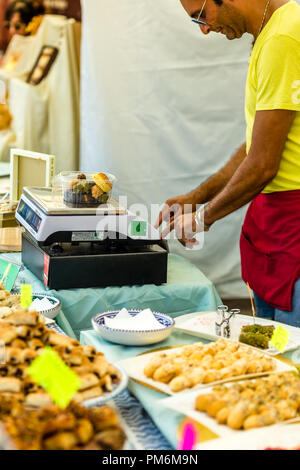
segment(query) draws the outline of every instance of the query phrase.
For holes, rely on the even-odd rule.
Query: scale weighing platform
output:
[[[22,238],[22,261],[49,289],[61,289],[151,284],[161,284],[167,282],[167,266],[168,250],[167,243],[160,239],[159,233],[151,224],[120,206],[116,200],[111,198],[106,204],[91,208],[72,208],[64,205],[62,190],[57,188],[46,188],[24,187],[16,213],[16,219],[25,229]]]

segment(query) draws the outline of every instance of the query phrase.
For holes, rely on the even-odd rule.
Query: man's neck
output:
[[[282,6],[291,0],[270,0],[270,3],[266,12],[266,16],[264,17],[267,4],[267,0],[261,1],[253,3],[253,14],[249,18],[247,25],[247,32],[253,35],[255,41],[261,31],[266,25],[272,16],[275,11]]]

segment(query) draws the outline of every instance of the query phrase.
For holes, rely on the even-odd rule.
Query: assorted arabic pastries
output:
[[[48,328],[38,312],[22,309],[16,307],[20,299],[14,295],[12,300],[10,294],[4,290],[0,290],[0,310],[2,302],[15,302],[12,307],[4,306],[10,309],[0,320],[0,340],[5,346],[4,352],[5,356],[0,364],[0,393],[17,394],[21,397],[25,405],[39,407],[51,403],[51,399],[43,389],[34,383],[27,374],[27,368],[46,346],[51,346],[71,369],[78,374],[81,382],[80,388],[73,400],[79,403],[88,399],[97,398],[113,390],[120,383],[120,373],[114,366],[107,361],[103,354],[91,346],[82,346],[77,340],[58,333]]]
[[[0,363],[0,438],[10,442],[9,448],[25,450],[71,450],[75,449],[112,450],[122,449],[125,441],[125,435],[119,424],[116,412],[108,406],[96,408],[87,408],[80,405],[83,401],[101,396],[112,391],[120,381],[120,373],[106,359],[103,354],[91,346],[83,346],[76,340],[49,329],[39,313],[20,308],[20,298],[2,289],[0,293],[0,341],[5,347],[0,350],[4,353]],[[27,368],[46,346],[51,346],[63,360],[80,377],[80,387],[67,409],[62,411],[53,403],[49,394],[30,378],[27,372]]]
[[[116,411],[107,406],[96,408],[87,408],[73,402],[64,411],[52,404],[45,404],[39,409],[27,409],[17,396],[6,396],[0,394],[0,431],[5,432],[6,438],[8,448],[22,450],[119,450],[123,448],[125,441],[125,435],[120,425]]]
[[[98,173],[94,174],[90,173],[62,172],[59,177],[63,188],[63,196],[64,202],[67,206],[72,207],[86,208],[89,207],[98,207],[99,205],[107,203],[113,186],[114,178],[112,175],[109,176],[104,173]]]
[[[146,377],[162,383],[168,384],[172,392],[179,392],[183,390],[188,389],[200,384],[207,384],[230,379],[236,377],[252,374],[268,372],[272,371],[275,367],[275,363],[273,359],[255,350],[239,344],[221,339],[215,342],[207,344],[197,343],[180,348],[176,351],[169,353],[164,352],[155,354],[143,370]]]
[[[225,384],[214,386],[211,392],[198,395],[195,401],[195,409],[201,412],[205,412],[219,423],[236,430],[242,429],[247,430],[274,424],[296,418],[300,416],[300,378],[292,372],[287,372],[280,374],[272,374],[265,378],[247,380],[227,385]]]

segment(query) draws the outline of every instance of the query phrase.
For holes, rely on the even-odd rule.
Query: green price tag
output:
[[[2,259],[0,259],[0,284],[4,283],[6,291],[11,291],[14,285],[20,269],[20,266]]]
[[[132,221],[131,224],[131,235],[134,236],[140,236],[145,237],[147,234],[147,222],[143,221]]]
[[[28,374],[40,385],[47,391],[53,400],[59,407],[63,409],[67,407],[80,386],[80,380],[77,374],[70,369],[63,361],[57,353],[51,347],[47,346],[37,358],[32,363],[27,370]]]
[[[289,340],[290,334],[288,331],[281,326],[278,326],[274,331],[270,341],[272,345],[276,347],[282,354],[285,350],[285,348]]]
[[[21,285],[21,289],[20,304],[22,308],[29,308],[32,302],[32,286],[27,284],[23,284],[25,285]]]

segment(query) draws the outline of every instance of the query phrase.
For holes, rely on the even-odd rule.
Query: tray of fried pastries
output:
[[[297,370],[293,367],[253,347],[222,338],[217,341],[206,344],[196,343],[141,355],[134,358],[127,359],[117,362],[125,371],[129,377],[150,387],[170,395],[211,384],[220,383],[236,380],[292,370]]]
[[[127,376],[121,368],[113,365],[107,361],[104,355],[93,347],[87,345],[83,346],[76,340],[48,328],[38,312],[26,310],[17,310],[0,320],[0,341],[2,345],[1,352],[3,356],[0,361],[0,395],[4,393],[13,394],[26,406],[37,407],[47,405],[52,403],[50,396],[27,375],[26,369],[39,354],[45,346],[51,346],[63,360],[80,378],[80,388],[74,397],[74,401],[89,406],[95,406],[103,403],[111,399],[127,387]]]
[[[11,395],[0,394],[0,445],[3,450],[123,450],[126,446],[126,437],[121,425],[116,411],[111,407],[104,405],[98,408],[88,408],[73,402],[63,411],[53,404],[37,409],[27,409],[18,398]]]
[[[290,371],[262,377],[216,385],[199,390],[195,390],[161,400],[160,403],[166,407],[186,415],[200,423],[220,437],[225,437],[234,435],[238,436],[262,427],[268,427],[268,432],[271,432],[272,428],[290,422],[295,422],[300,416],[300,377],[295,373]]]

